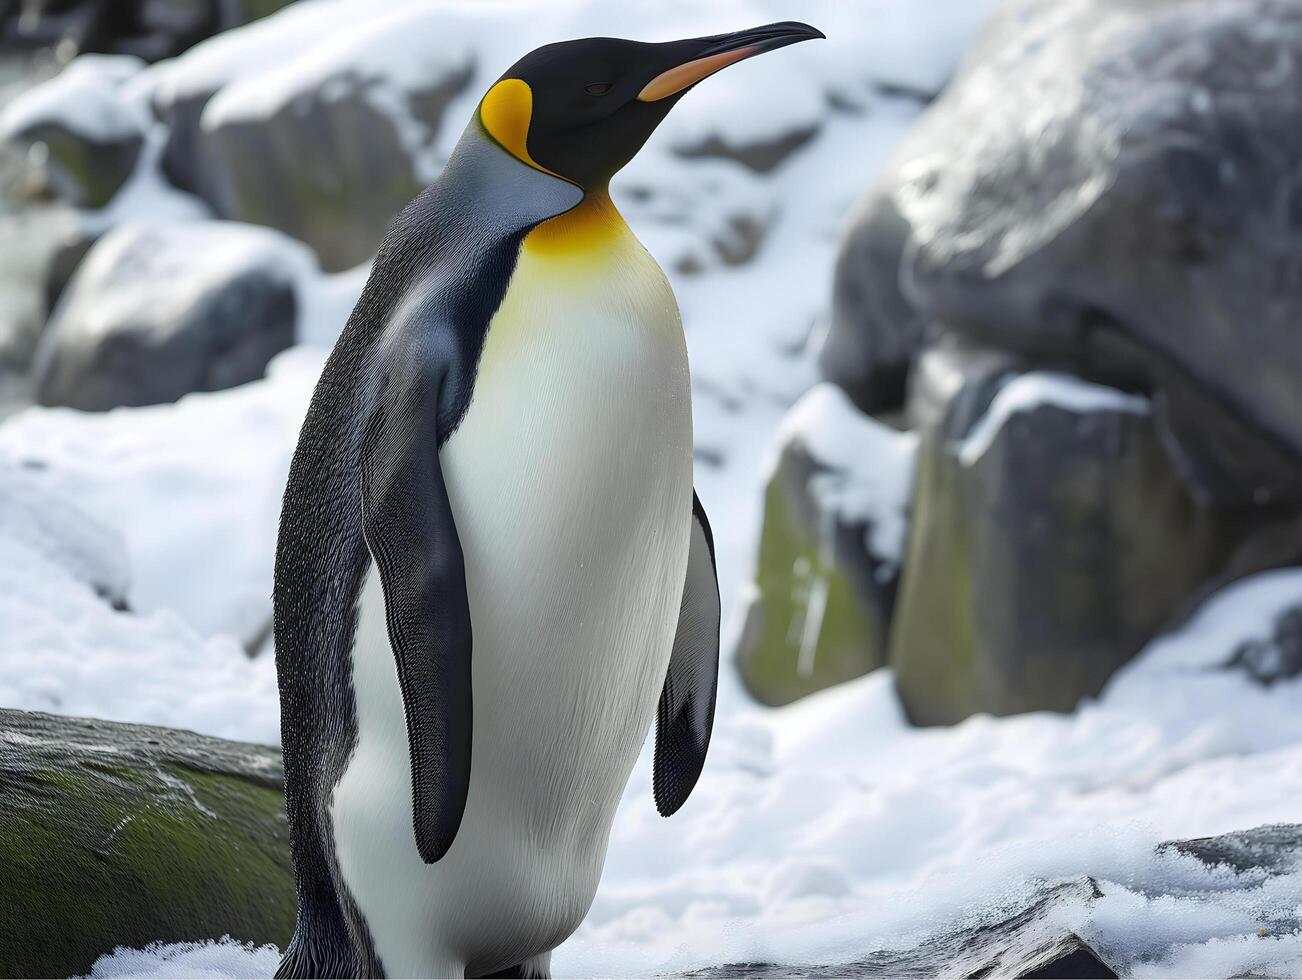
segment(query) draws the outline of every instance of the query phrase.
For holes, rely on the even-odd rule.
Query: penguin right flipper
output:
[[[654,798],[659,813],[667,817],[677,811],[690,795],[703,768],[711,736],[717,690],[721,613],[712,531],[698,496],[694,493],[688,566],[670,663],[658,707],[653,777]]]
[[[446,854],[458,831],[466,804],[470,774],[472,723],[471,656],[472,636],[463,554],[438,457],[438,403],[442,379],[430,376],[425,358],[389,356],[382,388],[367,422],[361,452],[362,530],[381,579],[390,644],[394,652],[405,712],[412,767],[413,823],[418,852],[425,863],[434,863]]]

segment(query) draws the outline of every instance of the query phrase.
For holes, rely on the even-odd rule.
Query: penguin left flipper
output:
[[[445,855],[459,830],[467,799],[471,760],[472,710],[471,667],[472,634],[463,555],[439,459],[437,438],[440,381],[419,368],[399,365],[389,369],[366,425],[361,452],[362,530],[381,579],[390,644],[394,652],[406,719],[412,767],[413,823],[418,853],[430,865]]]
[[[653,784],[655,803],[661,816],[670,816],[686,802],[702,771],[710,741],[716,701],[720,642],[720,604],[713,538],[709,522],[698,496],[694,493],[689,558],[677,629],[666,679],[658,705]]]

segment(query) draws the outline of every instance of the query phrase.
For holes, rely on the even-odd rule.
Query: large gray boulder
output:
[[[188,393],[228,388],[262,377],[269,359],[295,342],[298,277],[313,265],[308,251],[271,230],[221,222],[184,222],[169,224],[132,224],[119,227],[97,242],[78,269],[58,305],[37,352],[35,367],[38,402],[90,411],[171,402]]]
[[[843,248],[837,275],[835,326],[825,352],[823,370],[871,410],[899,401],[910,360],[934,323],[944,323],[994,346],[1065,364],[1095,380],[1152,390],[1160,430],[1198,494],[1225,506],[1302,502],[1302,278],[1302,99],[1302,5],[1283,0],[1008,0],[956,79],[898,150],[859,212]]]
[[[835,386],[822,384],[805,397],[789,415],[782,431],[777,459],[765,491],[762,529],[736,658],[739,674],[750,693],[766,705],[781,705],[885,665],[889,630],[906,530],[916,439],[861,414]]]
[[[911,533],[891,636],[890,655],[900,697],[911,720],[920,724],[951,724],[980,711],[1001,715],[1037,710],[1071,711],[1081,699],[1096,695],[1110,676],[1202,594],[1227,577],[1278,563],[1282,556],[1253,547],[1254,530],[1272,537],[1271,525],[1205,507],[1194,497],[1163,448],[1147,399],[1049,372],[1021,372],[981,352],[945,347],[928,352],[920,376],[960,379],[939,421],[923,430]]]
[[[371,258],[391,220],[438,172],[430,154],[450,103],[467,88],[475,68],[470,57],[438,60],[437,65],[395,80],[384,75],[383,66],[361,67],[342,56],[325,72],[280,80],[270,95],[261,77],[240,78],[239,70],[249,52],[266,49],[272,58],[287,45],[300,52],[312,42],[285,33],[297,23],[289,10],[287,21],[260,25],[241,52],[220,38],[160,71],[152,105],[169,130],[162,168],[173,183],[200,196],[222,217],[274,227],[311,246],[327,271],[343,271]],[[370,53],[363,51],[355,59],[364,62]]]
[[[243,942],[285,944],[293,930],[295,906],[283,797],[280,752],[274,748],[221,740],[182,731],[0,709],[0,864],[6,869],[0,884],[0,965],[5,976],[61,977],[87,974],[97,958],[120,945],[141,948],[153,942],[203,941],[228,935]]]

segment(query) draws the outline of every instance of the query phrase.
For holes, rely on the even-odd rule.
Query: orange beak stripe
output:
[[[637,96],[638,101],[653,102],[674,95],[714,73],[760,51],[759,46],[748,46],[690,61],[665,71],[647,83]]]

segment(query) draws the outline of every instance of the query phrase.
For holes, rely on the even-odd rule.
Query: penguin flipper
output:
[[[698,496],[694,493],[689,558],[677,630],[669,666],[658,707],[653,785],[655,802],[660,815],[668,817],[678,810],[690,795],[703,768],[712,731],[717,690],[721,614],[713,538],[709,523]]]
[[[366,426],[361,452],[362,530],[381,579],[390,644],[394,652],[405,712],[412,767],[413,825],[418,852],[425,863],[436,863],[450,848],[459,828],[466,804],[471,762],[472,710],[471,669],[472,635],[463,555],[438,455],[438,404],[440,381],[419,368],[396,365],[389,371]]]

